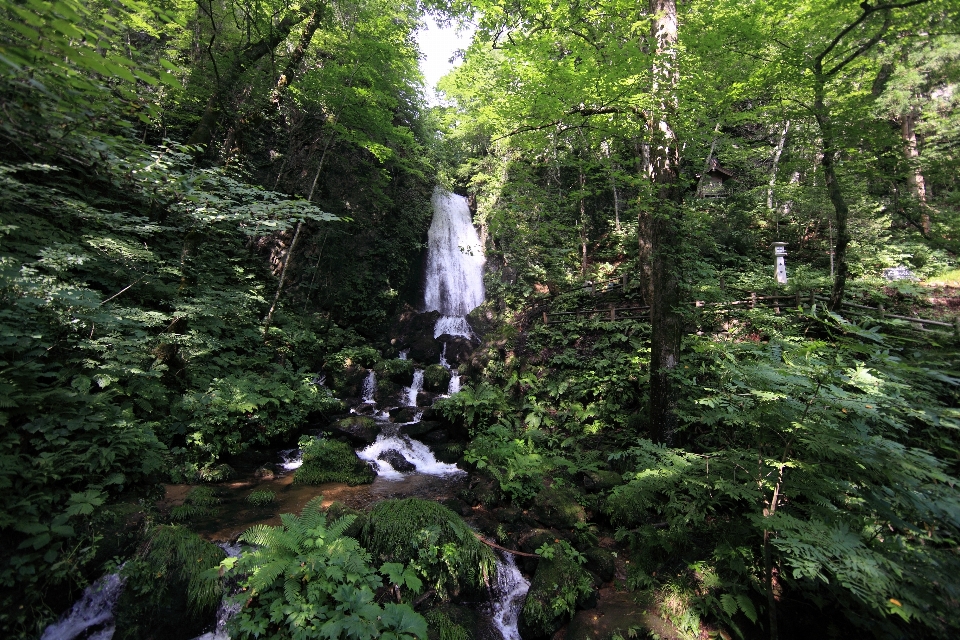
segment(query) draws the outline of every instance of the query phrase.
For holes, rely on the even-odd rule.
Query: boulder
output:
[[[393,347],[399,350],[409,349],[408,359],[422,363],[434,363],[439,362],[441,346],[433,337],[434,327],[441,314],[437,311],[420,313],[407,304],[400,315],[396,317],[389,331],[390,342]]]
[[[404,458],[400,452],[394,449],[390,449],[383,452],[378,456],[378,460],[384,461],[388,463],[398,472],[408,472],[417,470],[415,466]]]
[[[429,445],[438,444],[444,444],[449,441],[450,437],[447,431],[443,429],[437,429],[425,434],[418,439]]]
[[[521,637],[525,639],[545,639],[551,636],[564,624],[571,619],[576,610],[596,606],[596,592],[593,588],[589,574],[574,561],[558,551],[552,560],[540,560],[521,612],[518,626]]]
[[[454,442],[434,445],[430,447],[433,452],[436,459],[441,462],[452,464],[461,462],[465,448],[462,443]]]
[[[615,559],[612,553],[606,549],[598,548],[592,548],[585,551],[583,555],[586,559],[585,568],[590,571],[596,574],[600,581],[605,583],[613,580],[615,573]]]
[[[335,436],[345,438],[355,445],[364,445],[373,443],[380,432],[380,426],[372,418],[361,416],[352,416],[343,418],[332,423],[324,430]]]
[[[455,367],[470,361],[473,352],[476,347],[476,343],[467,338],[460,336],[452,336],[447,334],[443,334],[436,339],[445,345],[445,352],[441,346],[445,360],[450,366]]]
[[[399,433],[415,438],[420,439],[425,435],[439,429],[443,426],[441,422],[435,421],[421,421],[416,423],[402,424],[399,428]]]
[[[540,522],[549,527],[568,529],[574,527],[577,523],[586,521],[586,514],[584,509],[579,503],[579,493],[571,487],[562,487],[550,486],[541,490],[534,499],[534,504],[531,510],[534,517]]]
[[[402,407],[396,407],[390,410],[389,413],[391,420],[396,423],[406,423],[412,421],[420,409],[413,407],[408,407],[404,406]]]
[[[451,372],[440,364],[434,364],[429,366],[424,370],[423,381],[423,390],[436,393],[446,393],[449,387],[449,383],[451,378]]]
[[[609,490],[619,485],[623,484],[622,475],[615,472],[602,470],[598,471],[583,471],[580,478],[580,483],[584,490],[591,493],[597,493]]]

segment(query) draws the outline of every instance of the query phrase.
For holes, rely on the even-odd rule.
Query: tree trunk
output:
[[[924,235],[929,235],[931,228],[931,222],[929,209],[926,205],[927,198],[925,180],[919,161],[919,153],[915,127],[917,119],[917,108],[913,106],[902,116],[901,131],[904,151],[909,167],[909,173],[908,180],[911,193],[919,202],[921,209],[921,225]]]
[[[188,139],[187,144],[196,145],[205,145],[210,142],[224,101],[232,91],[246,69],[257,62],[264,56],[272,51],[287,38],[294,27],[309,17],[321,13],[327,5],[319,0],[315,0],[306,4],[299,10],[288,13],[274,28],[268,36],[243,47],[229,58],[213,92],[209,97],[199,124]]]
[[[840,310],[843,301],[848,270],[846,250],[850,240],[850,234],[847,225],[849,214],[849,208],[845,200],[835,169],[837,154],[836,141],[829,109],[825,104],[826,80],[821,74],[820,69],[815,69],[815,90],[814,113],[820,130],[823,147],[823,155],[821,160],[829,199],[834,207],[837,234],[834,255],[835,268],[833,285],[829,305],[830,309],[836,312]]]
[[[779,219],[775,207],[775,194],[774,192],[780,159],[785,145],[791,121],[787,120],[779,137],[778,142],[775,148],[767,192],[767,210],[776,217],[776,231],[779,235]]]
[[[651,304],[650,423],[651,436],[654,441],[672,444],[677,424],[676,408],[677,394],[671,376],[679,361],[681,341],[682,320],[679,314],[679,288],[680,192],[678,186],[679,150],[671,124],[677,108],[676,91],[678,82],[677,51],[678,22],[675,0],[650,0],[650,9],[653,16],[652,37],[655,47],[652,75],[652,94],[659,99],[651,113],[649,128],[651,139],[649,173],[653,185],[656,207],[650,218],[650,236],[652,252],[651,274],[653,293]]]

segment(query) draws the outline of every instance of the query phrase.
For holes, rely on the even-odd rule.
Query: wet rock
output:
[[[347,439],[352,443],[356,445],[363,445],[373,443],[380,432],[380,427],[372,418],[360,416],[350,416],[331,423],[325,430],[335,436],[343,437]]]
[[[437,429],[425,434],[418,439],[428,444],[443,444],[449,441],[450,437],[447,431],[443,429]]]
[[[473,512],[472,507],[463,501],[455,497],[452,497],[441,501],[442,504],[452,511],[463,517],[471,516]]]
[[[521,518],[521,510],[515,507],[507,506],[493,510],[494,515],[499,521],[507,523],[517,523]]]
[[[451,376],[451,372],[447,369],[439,364],[429,365],[424,371],[423,382],[423,390],[436,393],[446,393],[448,389]]]
[[[601,581],[605,583],[613,580],[615,573],[615,558],[611,552],[601,548],[591,548],[584,552],[586,559],[585,568],[596,574]]]
[[[448,463],[460,463],[465,449],[464,444],[457,442],[451,442],[444,444],[434,445],[430,447],[433,452],[436,459],[441,462]]]
[[[437,421],[421,421],[419,422],[401,425],[399,428],[400,433],[414,438],[421,439],[424,435],[441,428],[443,424]]]
[[[475,342],[461,336],[452,336],[447,334],[443,334],[436,339],[446,345],[444,356],[448,364],[453,367],[470,362],[473,352],[477,345]]]
[[[409,360],[392,359],[381,361],[375,368],[379,380],[388,381],[402,387],[412,384],[415,365],[413,361]]]
[[[586,522],[586,513],[584,509],[579,503],[579,493],[571,487],[559,487],[553,486],[542,489],[535,498],[532,514],[538,521],[549,527],[568,529],[580,522]]]
[[[415,407],[407,407],[397,407],[389,411],[389,414],[392,421],[396,423],[404,423],[412,421],[416,415],[420,410]]]
[[[433,339],[434,326],[441,315],[438,311],[420,313],[409,305],[405,305],[404,309],[394,320],[388,332],[392,346],[398,350],[409,349],[408,359],[424,363],[439,362],[440,344]],[[430,356],[435,350],[435,357]]]
[[[429,406],[433,404],[433,403],[440,394],[425,391],[421,391],[417,397],[417,405],[423,407]]]
[[[398,472],[406,472],[415,471],[417,467],[408,461],[395,449],[390,449],[381,453],[377,458],[388,463]]]
[[[365,403],[356,405],[353,410],[355,415],[360,416],[373,416],[376,412],[376,408],[374,404]]]
[[[583,471],[580,478],[581,485],[586,492],[595,493],[606,491],[623,484],[622,475],[615,472],[601,470],[599,471]]]
[[[400,393],[403,389],[404,385],[398,384],[390,380],[387,379],[383,380],[378,380],[375,391],[374,396],[375,401],[382,404],[388,403]]]

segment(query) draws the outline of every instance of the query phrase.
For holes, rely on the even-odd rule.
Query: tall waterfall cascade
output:
[[[473,332],[465,316],[484,301],[483,268],[485,260],[482,245],[472,222],[468,204],[465,198],[436,187],[432,197],[434,216],[428,232],[428,245],[425,274],[424,297],[424,311],[438,311],[443,315],[435,325],[434,338],[444,334],[472,337]]]

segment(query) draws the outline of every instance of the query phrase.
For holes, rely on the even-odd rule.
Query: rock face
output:
[[[423,386],[424,390],[435,393],[446,393],[448,388],[451,377],[451,372],[439,364],[429,365],[424,371],[423,380]]]
[[[442,345],[434,339],[433,334],[434,326],[441,315],[439,311],[420,313],[407,304],[402,312],[395,320],[389,331],[390,342],[398,351],[409,349],[409,359],[424,363],[430,363],[439,362]]]
[[[437,338],[438,341],[445,344],[444,356],[449,365],[455,367],[470,361],[473,352],[476,346],[476,344],[470,340],[461,336],[452,336],[447,334],[443,334]]]
[[[390,449],[385,451],[378,456],[378,459],[389,463],[397,472],[407,472],[414,471],[417,467],[408,461],[395,449]]]
[[[360,416],[349,416],[336,421],[330,424],[325,430],[335,436],[339,437],[343,437],[347,439],[356,446],[366,445],[374,442],[380,431],[380,427],[372,418]]]

